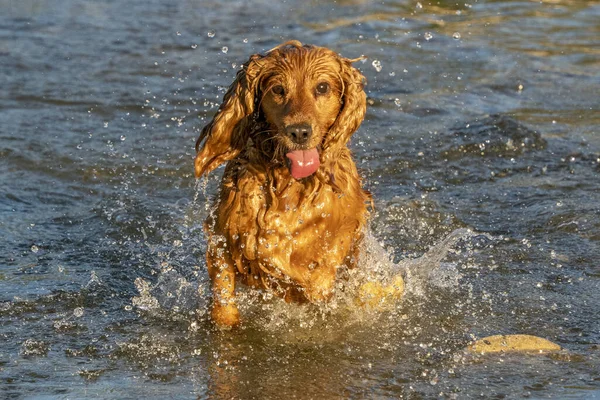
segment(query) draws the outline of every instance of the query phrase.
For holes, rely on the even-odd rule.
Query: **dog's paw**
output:
[[[386,286],[379,282],[368,282],[362,285],[359,289],[356,301],[360,306],[377,309],[383,309],[401,299],[404,292],[404,281],[401,275],[397,275],[393,280],[391,284]]]
[[[239,311],[237,307],[234,303],[230,303],[225,305],[218,304],[214,304],[212,308],[211,315],[211,319],[213,322],[219,329],[226,330],[232,329],[240,324],[240,316]]]

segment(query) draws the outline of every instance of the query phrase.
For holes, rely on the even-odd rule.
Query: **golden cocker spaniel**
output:
[[[352,64],[355,60],[344,58],[326,48],[301,44],[297,41],[288,41],[264,54],[253,54],[237,74],[236,78],[224,96],[222,104],[213,119],[204,127],[196,143],[195,176],[200,177],[227,161],[216,208],[205,223],[208,245],[206,257],[213,295],[211,318],[217,326],[227,328],[239,324],[240,319],[235,296],[236,278],[247,285],[271,291],[289,301],[326,302],[333,294],[338,269],[355,267],[371,196],[361,186],[361,180],[346,144],[363,120],[366,110],[365,79]]]

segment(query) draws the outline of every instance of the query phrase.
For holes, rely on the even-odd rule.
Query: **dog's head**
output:
[[[312,46],[303,46],[300,42],[292,41],[283,44],[262,55],[254,54],[238,73],[236,79],[224,96],[223,103],[211,122],[204,128],[196,144],[197,150],[195,165],[196,176],[201,176],[224,162],[235,158],[246,145],[249,139],[260,139],[272,143],[272,157],[288,163],[292,176],[297,179],[312,175],[318,170],[321,161],[335,156],[335,149],[346,145],[347,141],[363,120],[366,108],[366,97],[363,90],[364,78],[352,65],[353,60],[343,58],[327,48]]]

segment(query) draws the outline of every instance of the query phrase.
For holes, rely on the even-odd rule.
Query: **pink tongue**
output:
[[[291,160],[291,167],[290,167],[292,176],[296,179],[304,178],[311,175],[319,168],[320,164],[318,150],[316,148],[308,150],[297,150],[287,153],[286,156]]]

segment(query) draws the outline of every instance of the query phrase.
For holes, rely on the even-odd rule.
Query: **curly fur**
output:
[[[239,323],[239,315],[235,301],[236,278],[247,285],[272,291],[288,300],[317,302],[329,299],[333,292],[338,269],[354,267],[368,212],[369,194],[361,188],[361,180],[346,143],[362,122],[366,109],[366,97],[363,89],[365,78],[352,65],[353,60],[343,58],[327,48],[303,45],[295,40],[282,44],[263,55],[255,54],[245,63],[225,95],[219,110],[211,121],[204,127],[196,144],[195,172],[197,177],[207,174],[221,164],[227,162],[216,207],[205,226],[208,238],[207,263],[213,291],[212,319],[220,327],[230,327]],[[286,152],[307,148],[317,148],[321,165],[316,172],[304,179],[294,179],[288,167]],[[290,125],[297,123],[312,126],[312,133],[305,143],[296,143],[286,131]]]

